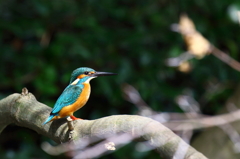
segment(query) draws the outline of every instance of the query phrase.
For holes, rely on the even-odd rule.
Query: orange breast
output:
[[[59,113],[59,117],[62,118],[68,116],[73,115],[73,113],[84,106],[88,100],[90,95],[91,90],[90,85],[89,83],[83,83],[84,86],[82,91],[79,97],[76,102],[71,105],[63,107]]]

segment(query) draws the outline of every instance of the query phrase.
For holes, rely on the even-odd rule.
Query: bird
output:
[[[73,113],[81,108],[85,105],[89,98],[91,90],[90,81],[91,80],[99,76],[103,76],[116,75],[116,73],[106,72],[99,72],[94,70],[94,69],[86,67],[81,67],[76,69],[72,72],[70,82],[69,84],[64,90],[57,100],[49,116],[43,124],[44,125],[54,120],[62,118],[69,117],[69,115],[72,120],[76,120],[81,118],[76,118],[73,114]]]

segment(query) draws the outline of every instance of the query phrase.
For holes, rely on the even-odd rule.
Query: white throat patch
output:
[[[76,85],[79,81],[80,79],[78,77],[77,79],[73,81],[70,85]],[[91,79],[95,78],[97,77],[92,77],[88,78],[85,82],[82,83],[87,83],[88,84],[89,83]]]
[[[89,83],[91,79],[95,78],[97,77],[92,77],[88,78],[85,82],[82,83],[87,83],[88,84]]]

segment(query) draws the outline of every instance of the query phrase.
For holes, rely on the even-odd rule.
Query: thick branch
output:
[[[206,157],[187,144],[170,130],[158,122],[149,118],[133,115],[115,115],[95,120],[78,120],[74,121],[74,130],[75,132],[73,138],[75,140],[79,140],[87,137],[100,136],[114,135],[125,132],[142,137],[146,140],[151,142],[149,143],[156,148],[164,158],[171,158],[181,155],[184,159],[190,158],[192,159],[197,158],[201,159]],[[30,93],[26,94],[13,94],[5,98],[0,101],[0,131],[2,131],[7,125],[11,124],[15,124],[19,126],[26,127],[34,130],[40,134],[47,136],[53,140],[59,143],[68,142],[69,132],[67,124],[66,119],[61,119],[45,125],[42,124],[48,116],[51,110],[51,108],[37,101],[35,97]]]

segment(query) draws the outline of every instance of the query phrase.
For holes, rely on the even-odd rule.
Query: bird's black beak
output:
[[[116,75],[116,73],[106,72],[96,72],[90,75],[94,77],[103,76],[107,76]]]

